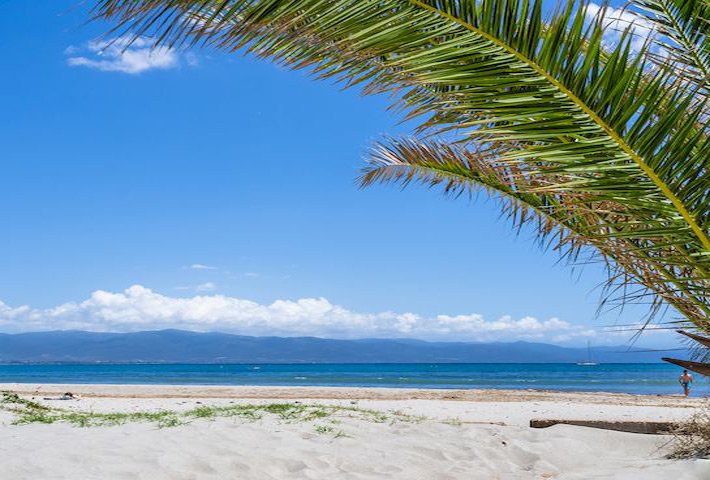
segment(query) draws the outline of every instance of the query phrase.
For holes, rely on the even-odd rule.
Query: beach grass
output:
[[[671,451],[668,456],[671,458],[683,459],[696,458],[710,458],[710,399],[694,414],[684,422],[681,422],[673,432],[673,438],[671,442]]]
[[[15,415],[13,425],[65,423],[78,427],[114,426],[137,422],[155,423],[160,428],[176,427],[198,419],[213,420],[217,418],[237,417],[249,421],[256,421],[267,415],[272,415],[285,422],[314,422],[327,419],[333,425],[340,423],[336,416],[355,417],[376,423],[395,422],[419,423],[425,417],[408,415],[400,412],[383,413],[379,411],[349,406],[303,404],[299,402],[285,402],[262,404],[238,404],[223,406],[203,405],[184,411],[167,410],[107,413],[88,411],[79,411],[47,406],[21,397],[12,392],[2,392],[0,408]],[[346,434],[330,425],[315,425],[316,432],[322,434],[331,434],[336,437],[342,437]]]

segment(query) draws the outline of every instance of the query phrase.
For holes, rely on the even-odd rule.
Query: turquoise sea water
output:
[[[36,364],[0,365],[0,383],[66,383],[244,385],[379,387],[473,389],[477,388],[562,390],[567,391],[596,391],[653,394],[672,394],[681,391],[676,379],[682,370],[669,364],[604,364],[596,366],[578,366],[574,364],[286,364],[224,364],[100,364],[96,365]],[[692,396],[710,396],[710,382],[697,376]]]

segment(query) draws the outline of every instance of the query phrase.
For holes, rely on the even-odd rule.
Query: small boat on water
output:
[[[587,357],[584,361],[578,362],[577,363],[578,366],[595,366],[599,365],[599,363],[594,361],[591,356],[591,350],[590,343],[588,340],[587,345]]]

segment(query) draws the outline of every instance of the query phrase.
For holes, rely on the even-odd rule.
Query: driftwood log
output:
[[[676,428],[677,424],[673,422],[635,421],[614,421],[592,420],[576,420],[554,419],[532,419],[530,422],[530,428],[546,428],[555,425],[561,424],[588,427],[593,428],[643,434],[669,434]]]

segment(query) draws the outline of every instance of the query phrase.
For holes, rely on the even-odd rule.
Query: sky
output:
[[[309,335],[340,338],[397,337],[465,341],[540,341],[567,344],[624,344],[634,332],[609,333],[608,326],[639,323],[645,310],[637,307],[595,316],[605,271],[598,265],[571,268],[537,246],[532,232],[515,233],[490,199],[451,199],[428,189],[378,186],[360,190],[356,182],[367,146],[384,135],[407,135],[413,128],[387,109],[387,97],[370,97],[252,58],[209,51],[150,50],[148,42],[139,41],[124,52],[119,43],[108,47],[97,38],[108,26],[87,21],[86,7],[75,0],[43,2],[0,1],[0,29],[10,41],[0,42],[0,154],[3,166],[0,181],[0,332],[68,329],[127,331],[166,328],[224,331],[258,335]],[[650,331],[636,343],[640,346],[675,346],[674,336]]]

